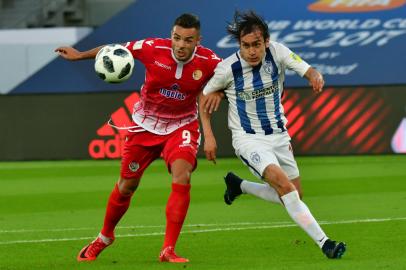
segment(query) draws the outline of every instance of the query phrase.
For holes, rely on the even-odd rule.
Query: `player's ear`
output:
[[[270,38],[268,38],[265,40],[265,44],[266,48],[270,48],[269,47]]]
[[[199,46],[201,44],[202,36],[199,35],[197,38],[197,46]]]

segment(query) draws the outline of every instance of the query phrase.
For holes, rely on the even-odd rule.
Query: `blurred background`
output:
[[[326,82],[325,91],[320,95],[314,95],[305,80],[292,73],[287,73],[283,102],[289,122],[288,126],[296,155],[406,154],[406,26],[406,1],[324,1],[310,0],[296,1],[293,7],[291,1],[235,0],[231,1],[199,0],[194,1],[180,0],[42,0],[0,0],[0,160],[119,159],[125,133],[114,130],[106,124],[110,117],[116,125],[129,124],[133,106],[144,78],[144,68],[137,62],[132,78],[123,84],[108,84],[99,79],[94,71],[93,61],[69,62],[57,58],[54,49],[59,46],[70,45],[80,50],[87,50],[103,44],[118,43],[150,37],[168,37],[175,18],[185,12],[192,12],[200,17],[202,25],[203,45],[212,49],[224,59],[238,48],[238,44],[228,36],[225,30],[227,22],[231,21],[235,10],[254,10],[267,20],[272,39],[283,43],[324,74]],[[234,156],[227,124],[226,107],[224,103],[214,119],[220,157]]]

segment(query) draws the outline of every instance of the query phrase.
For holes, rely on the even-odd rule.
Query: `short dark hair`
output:
[[[184,13],[177,18],[176,19],[174,23],[174,26],[180,26],[184,28],[195,28],[198,30],[200,30],[200,22],[199,17],[193,14],[188,13]]]
[[[240,42],[241,36],[244,36],[256,30],[260,30],[265,40],[266,40],[270,37],[269,32],[268,25],[263,18],[256,14],[254,11],[251,10],[246,12],[242,12],[236,11],[234,15],[234,21],[228,24],[227,28],[227,32]]]

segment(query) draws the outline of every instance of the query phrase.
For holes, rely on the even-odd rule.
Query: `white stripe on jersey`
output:
[[[144,110],[140,101],[134,104],[134,108],[132,118],[136,126],[130,128],[134,131],[128,130],[131,132],[137,132],[143,129],[155,134],[162,135],[170,134],[181,127],[186,125],[196,120],[197,118],[197,113],[184,118],[178,119],[166,118],[160,117],[153,115],[147,114]]]
[[[207,61],[208,57],[202,56],[198,54],[195,54],[196,57],[206,59]]]
[[[270,46],[266,49],[266,53],[261,64],[255,67],[251,67],[248,63],[243,60],[239,52],[232,55],[219,64],[216,69],[214,75],[205,87],[203,93],[207,94],[214,91],[224,90],[229,102],[229,128],[233,131],[241,131],[252,134],[271,134],[286,131],[286,125],[287,121],[281,101],[286,68],[294,70],[298,75],[303,76],[310,66],[282,44],[275,42],[270,42]]]

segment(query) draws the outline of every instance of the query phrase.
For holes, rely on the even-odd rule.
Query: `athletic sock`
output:
[[[101,233],[100,232],[98,236],[106,245],[110,245],[113,241],[115,239],[108,237],[105,236]]]
[[[328,238],[321,228],[315,219],[306,205],[300,199],[297,191],[296,190],[282,196],[281,198],[284,204],[287,211],[293,220],[319,245],[320,249]]]
[[[166,228],[165,237],[164,241],[163,248],[170,246],[175,247],[178,238],[184,222],[186,216],[190,201],[190,184],[183,185],[181,184],[172,183],[172,190],[167,203],[166,210]]]
[[[261,184],[246,180],[241,181],[241,189],[243,193],[245,193],[253,195],[267,201],[279,204],[281,204],[281,201],[275,189],[268,184]]]
[[[125,213],[129,207],[132,195],[122,195],[118,188],[118,184],[116,184],[109,198],[106,210],[103,227],[101,231],[102,235],[109,238],[114,238],[114,230],[117,224]]]

